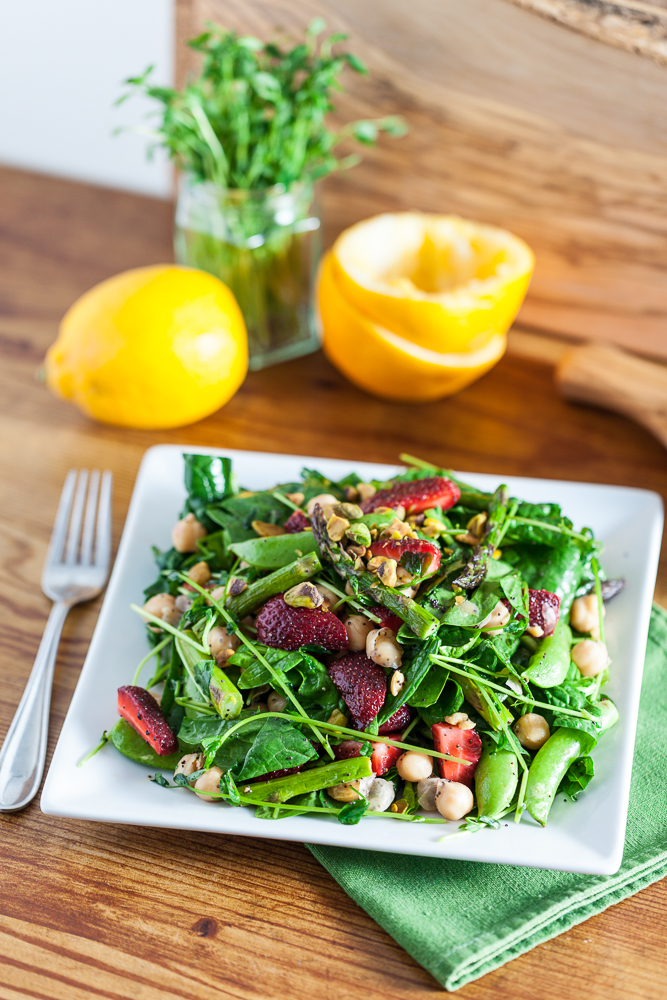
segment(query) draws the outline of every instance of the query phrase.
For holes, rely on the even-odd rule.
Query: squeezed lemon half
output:
[[[535,265],[532,251],[521,239],[504,230],[458,218],[417,213],[384,214],[354,225],[342,233],[325,259],[321,270],[318,297],[323,330],[323,348],[330,359],[350,380],[371,393],[393,399],[428,400],[454,393],[485,373],[503,355],[506,334],[523,300]]]

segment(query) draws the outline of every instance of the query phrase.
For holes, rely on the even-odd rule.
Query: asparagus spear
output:
[[[322,566],[316,553],[310,552],[291,563],[256,581],[240,594],[230,599],[227,605],[229,612],[241,619],[276,594],[281,593],[313,576],[322,570]]]
[[[419,638],[425,639],[436,631],[439,625],[438,619],[410,598],[396,590],[382,585],[376,576],[366,571],[360,559],[354,560],[341,544],[332,541],[329,536],[322,508],[318,504],[311,519],[315,535],[321,554],[329,559],[340,576],[346,579],[355,578],[361,591],[398,616],[412,629]]]
[[[483,537],[473,551],[471,558],[462,572],[452,583],[457,586],[467,590],[474,589],[481,584],[486,575],[488,563],[504,534],[505,525],[508,518],[509,493],[507,487],[502,485],[495,492],[488,505],[488,516]]]

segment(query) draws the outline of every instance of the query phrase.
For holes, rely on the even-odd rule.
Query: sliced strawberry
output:
[[[400,482],[386,489],[380,490],[360,505],[365,514],[381,507],[395,508],[402,505],[408,514],[416,514],[439,506],[444,511],[456,504],[461,494],[459,488],[450,480],[443,477],[428,477],[423,479],[406,482]]]
[[[434,724],[432,728],[435,749],[439,752],[470,761],[470,765],[460,764],[449,761],[437,759],[441,777],[448,780],[459,782],[472,787],[474,773],[482,752],[482,741],[476,730],[462,730],[455,726],[443,722]]]
[[[307,529],[311,528],[311,523],[308,517],[300,510],[294,510],[283,526],[286,533],[300,533]]]
[[[129,685],[119,687],[118,692],[118,714],[129,723],[159,755],[166,756],[178,751],[179,747],[177,738],[169,726],[161,708],[153,696],[144,688]]]
[[[374,775],[380,776],[388,772],[404,751],[386,743],[373,743],[373,751],[371,757],[371,765]],[[363,743],[353,740],[346,740],[337,745],[332,747],[336,759],[346,759],[359,756]],[[393,732],[385,734],[390,738],[397,741],[401,740],[401,732]]]
[[[388,628],[397,633],[404,621],[394,614],[388,609],[381,606],[374,606],[369,609],[376,617],[380,618],[381,623],[381,627]]]
[[[560,610],[560,597],[553,593],[546,590],[530,590],[529,591],[529,627],[539,627],[545,636],[553,633],[559,618]]]
[[[421,576],[429,576],[437,572],[441,559],[440,549],[435,543],[419,538],[404,538],[395,540],[381,540],[373,542],[370,547],[372,556],[382,556],[393,559],[415,575],[417,575],[411,567],[414,556],[421,565]]]
[[[404,752],[401,748],[395,747],[385,743],[374,743],[371,759],[371,763],[372,769],[375,775],[380,776],[388,772],[394,765],[398,759]],[[402,735],[400,732],[392,732],[384,734],[388,737],[397,741],[401,741]]]
[[[404,705],[393,714],[388,721],[381,725],[378,730],[378,735],[388,735],[394,731],[405,728],[411,720],[413,716],[412,710],[408,705]]]
[[[382,668],[368,658],[364,652],[353,652],[331,662],[328,668],[329,674],[334,684],[341,694],[351,713],[351,724],[353,728],[364,729],[377,715],[385,700],[387,685],[386,676]]]
[[[348,636],[344,624],[331,612],[326,610],[295,607],[286,604],[283,595],[277,595],[269,600],[264,606],[256,619],[257,639],[265,645],[286,650],[295,650],[305,644],[314,643],[331,652],[344,651],[348,645]]]

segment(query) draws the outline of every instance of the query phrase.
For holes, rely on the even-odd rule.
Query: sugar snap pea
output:
[[[312,531],[291,534],[277,535],[251,539],[241,542],[233,543],[229,547],[232,552],[250,565],[259,569],[279,569],[308,553],[317,551],[317,543]]]
[[[479,816],[498,818],[509,809],[517,787],[518,779],[518,762],[516,753],[499,748],[492,740],[485,738],[480,760],[475,772],[475,791]]]
[[[571,763],[579,757],[589,754],[597,741],[595,737],[580,729],[564,727],[556,730],[537,753],[529,769],[525,800],[526,807],[531,816],[544,826],[546,822],[559,785]],[[601,735],[613,726],[618,719],[618,713],[614,704],[608,699],[602,699],[598,704],[602,714],[595,719]]]
[[[546,689],[563,683],[570,666],[571,632],[568,624],[561,618],[557,623],[553,633],[543,638],[539,644],[538,648],[531,658],[528,667],[523,676],[528,680]]]

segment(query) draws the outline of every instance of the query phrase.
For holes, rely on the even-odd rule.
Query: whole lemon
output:
[[[61,321],[58,337],[47,353],[45,365],[47,385],[62,397],[72,400],[84,413],[104,423],[144,429],[170,428],[193,423],[217,410],[229,400],[243,382],[247,369],[247,336],[243,318],[232,292],[220,280],[203,271],[171,265],[157,265],[129,270],[97,284],[74,303]]]

